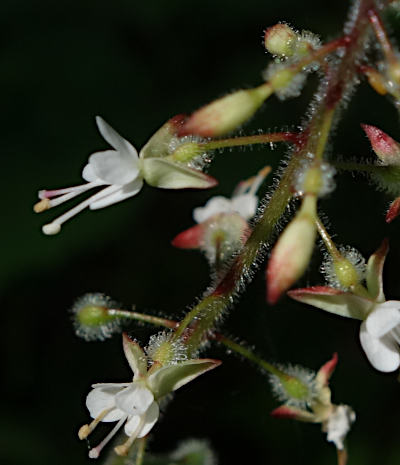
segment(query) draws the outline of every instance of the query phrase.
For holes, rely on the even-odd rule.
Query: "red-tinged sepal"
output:
[[[123,349],[127,360],[134,374],[134,378],[146,377],[147,372],[147,358],[142,348],[125,333],[123,333]]]
[[[271,412],[271,416],[278,418],[292,419],[301,421],[306,422],[314,422],[318,421],[313,413],[297,408],[289,406],[284,405],[275,409]]]
[[[338,357],[337,353],[334,353],[332,359],[325,363],[319,370],[317,374],[316,379],[317,383],[321,385],[322,386],[327,386],[330,378],[334,371],[338,362]]]
[[[345,292],[337,289],[326,286],[316,286],[314,287],[295,289],[288,292],[288,295],[295,300],[341,316],[364,320],[375,303],[371,300],[357,296],[349,292]]]
[[[196,249],[200,248],[203,243],[206,225],[202,224],[198,224],[178,234],[170,243],[175,247],[185,249]]]
[[[183,189],[187,188],[206,189],[216,186],[218,182],[216,179],[198,170],[186,166],[182,164],[172,162],[162,158],[146,158],[142,160],[142,169],[143,177],[149,185],[160,188],[171,189]]]
[[[372,148],[384,166],[385,165],[400,165],[400,144],[380,129],[372,125],[362,124],[362,127],[370,141]]]
[[[140,151],[140,159],[151,158],[156,158],[168,156],[170,153],[170,143],[173,137],[175,137],[186,119],[186,115],[180,114],[173,117],[157,130]]]
[[[222,362],[218,360],[210,359],[194,359],[175,364],[164,366],[156,370],[148,376],[147,382],[156,399],[158,399],[178,389],[204,373],[219,366]]]
[[[390,205],[386,215],[386,221],[387,223],[391,223],[400,213],[400,197],[397,197]]]
[[[389,248],[389,244],[387,239],[384,239],[382,243],[376,252],[370,256],[367,264],[366,281],[368,290],[370,295],[376,302],[380,303],[385,301],[385,296],[383,290],[383,268],[384,264]]]

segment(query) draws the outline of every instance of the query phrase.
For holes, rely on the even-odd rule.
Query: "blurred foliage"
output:
[[[217,193],[228,195],[238,180],[253,174],[266,163],[276,167],[285,152],[283,148],[227,151],[217,155],[210,171],[221,183],[213,192],[166,192],[145,188],[138,197],[104,210],[80,214],[55,237],[44,237],[40,231],[41,225],[60,213],[60,209],[35,216],[31,210],[38,189],[79,184],[81,169],[90,153],[105,146],[94,125],[94,115],[99,114],[138,147],[171,115],[190,111],[228,91],[261,83],[261,72],[268,61],[261,44],[262,29],[281,20],[319,34],[325,40],[339,34],[349,1],[233,1],[134,0],[96,1],[2,0],[0,8],[0,50],[2,102],[0,148],[4,165],[1,287],[2,291],[3,332],[2,337],[3,405],[0,420],[0,459],[8,465],[89,464],[85,445],[77,441],[77,428],[89,419],[83,402],[92,382],[125,381],[128,373],[118,338],[105,343],[88,343],[75,339],[67,311],[75,298],[89,291],[102,291],[128,305],[179,318],[209,282],[206,262],[197,254],[174,249],[168,244],[175,234],[192,224],[191,209]],[[337,350],[340,362],[332,381],[334,402],[351,404],[359,415],[348,440],[351,465],[394,465],[400,462],[398,439],[399,386],[395,376],[375,372],[366,361],[358,341],[358,324],[284,299],[273,309],[266,306],[262,271],[226,322],[227,331],[257,346],[258,351],[271,361],[290,362],[317,368]],[[164,419],[155,427],[150,449],[163,454],[187,437],[208,437],[222,464],[248,463],[249,450],[259,464],[335,464],[335,448],[326,442],[318,427],[271,419],[268,412],[278,404],[271,397],[267,379],[245,363],[230,357],[218,347],[212,347],[207,355],[224,358],[223,366],[177,394]],[[336,192],[322,204],[339,242],[356,246],[368,257],[386,235],[392,242],[385,273],[387,296],[400,300],[398,263],[400,258],[399,218],[387,227],[382,216],[389,199],[372,189],[365,178],[340,175]],[[392,106],[363,84],[341,121],[331,151],[334,156],[369,158],[372,154],[358,123],[376,124],[399,140],[398,116]],[[247,133],[299,125],[317,81],[313,77],[301,98],[282,103],[272,98],[243,131]],[[321,255],[316,251],[314,265],[301,284],[313,284],[322,280],[317,271]],[[154,329],[141,327],[131,331],[143,343]],[[399,29],[400,19],[392,17],[393,30]]]

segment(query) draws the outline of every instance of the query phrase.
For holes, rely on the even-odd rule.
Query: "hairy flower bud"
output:
[[[107,296],[101,293],[88,293],[79,298],[74,304],[71,310],[73,314],[73,321],[76,335],[88,341],[93,341],[98,340],[102,341],[121,331],[121,323],[123,318],[112,315],[109,310],[113,308],[118,308],[117,303]]]
[[[323,272],[328,283],[332,287],[337,288],[345,291],[359,284],[365,278],[366,268],[365,260],[361,254],[354,248],[348,246],[339,248],[340,256],[338,257],[334,257],[330,254],[326,254],[325,261],[321,267],[321,271]]]
[[[272,89],[267,83],[262,86],[252,89],[238,91],[216,100],[193,113],[183,125],[179,131],[178,136],[184,136],[190,134],[198,135],[204,137],[216,137],[221,136],[232,131],[252,117],[266,99],[272,94]]]
[[[294,31],[291,27],[284,23],[279,23],[266,29],[264,39],[264,45],[267,51],[273,55],[290,57],[294,54],[296,41],[299,35],[298,33]]]
[[[370,141],[372,148],[380,160],[382,164],[386,166],[393,165],[400,165],[400,144],[380,129],[372,125],[362,124],[362,127]]]
[[[312,253],[315,241],[316,231],[315,220],[316,222],[316,198],[314,195],[305,197],[300,210],[293,220],[289,224],[285,229],[279,238],[273,250],[266,270],[267,288],[267,299],[270,304],[276,303],[282,293],[290,287],[301,277],[309,263]]]

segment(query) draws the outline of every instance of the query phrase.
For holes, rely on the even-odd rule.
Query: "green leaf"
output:
[[[385,301],[385,298],[383,290],[383,280],[382,278],[384,262],[389,249],[388,239],[385,239],[375,253],[371,255],[368,261],[367,266],[367,272],[366,277],[367,287],[370,294],[373,299],[380,303]]]
[[[147,374],[147,358],[142,348],[125,333],[123,333],[123,349],[127,360],[134,374],[134,378],[143,377]]]
[[[220,365],[221,361],[210,359],[197,359],[195,360],[190,360],[173,365],[163,366],[152,373],[148,378],[147,382],[156,399],[158,399],[169,393],[173,392],[202,374]]]
[[[292,290],[287,293],[288,295],[295,300],[308,304],[321,309],[341,316],[364,320],[375,303],[371,300],[360,297],[348,292],[344,292],[337,289],[325,286],[317,286],[313,287]]]
[[[160,188],[174,189],[195,188],[209,188],[214,186],[218,183],[215,179],[198,170],[193,169],[181,164],[176,163],[160,158],[147,158],[142,161],[142,169],[143,177],[149,185]]]

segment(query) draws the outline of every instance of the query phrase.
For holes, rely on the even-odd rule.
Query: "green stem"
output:
[[[138,439],[138,448],[136,458],[135,465],[142,465],[144,460],[145,452],[146,447],[147,437],[143,437],[143,438]]]
[[[366,164],[362,164],[349,162],[334,162],[332,163],[334,167],[340,170],[350,171],[354,171],[371,172],[371,173],[376,172],[383,168],[386,168],[383,166]]]
[[[131,319],[147,323],[158,326],[161,326],[169,328],[175,328],[178,323],[174,321],[150,315],[140,313],[132,311],[117,309],[109,309],[108,312],[109,315],[116,318],[120,318]]]
[[[286,376],[286,374],[251,351],[245,347],[219,334],[215,334],[215,339],[226,347],[238,354],[242,356],[259,366],[263,369],[279,377]]]
[[[280,132],[276,133],[262,134],[251,136],[247,136],[213,140],[208,142],[198,144],[206,150],[210,150],[229,147],[242,146],[254,144],[260,144],[280,142],[295,142],[297,137],[297,133],[285,132]]]

